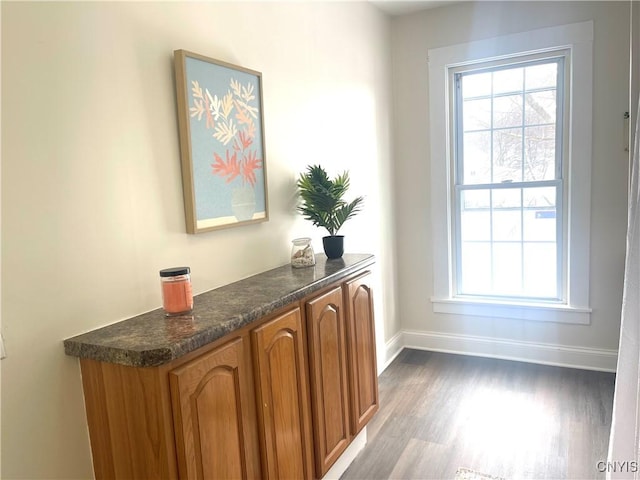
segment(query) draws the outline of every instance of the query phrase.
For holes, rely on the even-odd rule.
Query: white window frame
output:
[[[564,160],[568,155],[568,141],[563,132],[567,131],[569,125],[564,112],[569,110],[568,94],[569,86],[570,50],[559,49],[487,62],[476,62],[462,66],[449,68],[449,91],[453,93],[450,100],[451,124],[449,128],[452,133],[450,150],[453,154],[451,171],[454,185],[452,189],[452,202],[455,218],[453,224],[454,254],[453,284],[457,284],[456,293],[462,298],[496,298],[501,300],[527,302],[533,301],[545,303],[561,303],[566,297],[566,272],[564,259],[567,249],[566,235],[567,231],[566,213],[564,194],[568,169]],[[518,68],[536,63],[552,63],[556,63],[558,70],[556,93],[555,166],[553,179],[537,180],[517,180],[506,184],[494,181],[483,184],[468,184],[460,181],[465,159],[462,147],[463,138],[462,121],[464,102],[461,96],[461,89],[456,87],[456,77],[481,72]],[[558,194],[555,205],[556,221],[556,292],[554,298],[538,299],[497,293],[492,296],[484,296],[477,294],[466,294],[459,291],[462,272],[462,266],[459,258],[462,253],[461,234],[461,196],[463,191],[470,191],[477,188],[495,192],[498,188],[521,189],[543,185],[557,189]]]
[[[592,124],[593,21],[552,27],[441,48],[429,50],[429,92],[431,163],[431,198],[433,261],[433,311],[438,313],[584,324],[590,324],[589,289],[590,217]],[[568,136],[567,151],[564,160],[568,169],[566,173],[567,243],[565,259],[565,288],[563,301],[554,303],[486,298],[462,298],[455,295],[454,277],[455,261],[454,256],[452,194],[453,183],[450,110],[451,106],[450,69],[464,65],[559,50],[567,50],[569,93],[569,109],[564,113],[569,127],[563,133]]]

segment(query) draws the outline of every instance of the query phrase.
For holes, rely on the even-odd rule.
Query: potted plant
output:
[[[307,167],[306,172],[300,174],[297,182],[298,192],[303,204],[298,206],[298,210],[306,219],[311,221],[313,225],[325,228],[330,235],[323,237],[323,245],[325,253],[330,259],[342,257],[344,250],[344,236],[336,234],[345,222],[359,212],[364,199],[360,196],[349,203],[342,199],[349,187],[349,172],[345,171],[331,180],[321,165],[312,165]]]

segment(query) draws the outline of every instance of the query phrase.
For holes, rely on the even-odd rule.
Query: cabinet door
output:
[[[364,427],[379,408],[375,335],[372,292],[370,286],[371,273],[367,272],[345,283],[345,292],[347,307],[347,327],[350,395],[351,399],[351,412],[352,432],[353,436]]]
[[[252,336],[260,428],[264,478],[273,479],[312,479],[312,448],[310,428],[309,397],[305,358],[305,341],[300,310],[298,307],[277,317],[252,331]]]
[[[311,393],[314,433],[316,472],[318,479],[323,476],[347,447],[350,441],[349,414],[345,333],[345,323],[342,291],[341,287],[337,287],[310,301],[306,305]]]
[[[250,370],[250,352],[245,338],[239,337],[222,346],[174,370],[169,374],[176,430],[176,438],[180,476],[184,478],[210,479],[215,478],[235,479],[260,478],[260,469],[253,385]]]

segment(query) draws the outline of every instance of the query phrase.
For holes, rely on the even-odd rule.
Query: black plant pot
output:
[[[325,253],[329,259],[334,259],[341,258],[344,252],[344,236],[340,235],[335,235],[333,236],[327,236],[323,237],[323,245]]]

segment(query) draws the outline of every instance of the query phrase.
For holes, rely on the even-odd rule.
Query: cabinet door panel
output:
[[[259,409],[263,463],[263,470],[267,479],[312,479],[312,459],[308,389],[308,381],[305,362],[304,337],[300,309],[296,308],[269,321],[252,332],[252,338],[256,376],[256,386]]]
[[[366,273],[346,283],[347,309],[347,336],[349,344],[349,350],[352,431],[354,435],[364,427],[379,408],[374,317],[373,312],[373,299],[370,284],[370,274]]]
[[[259,474],[259,458],[256,434],[256,421],[253,394],[249,369],[250,364],[245,339],[238,338],[169,373],[173,402],[175,407],[177,446],[181,477],[202,479],[219,478],[256,478]]]
[[[316,470],[317,477],[322,477],[350,443],[349,424],[349,414],[345,333],[342,291],[339,286],[306,303],[306,307],[309,342],[309,358],[311,381],[311,393],[313,410]]]

